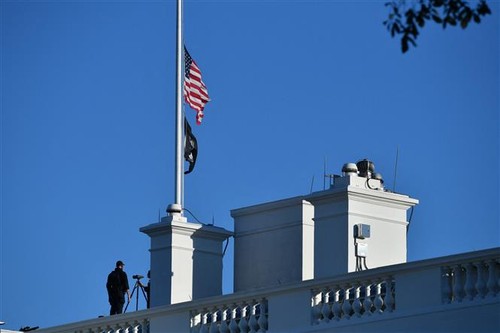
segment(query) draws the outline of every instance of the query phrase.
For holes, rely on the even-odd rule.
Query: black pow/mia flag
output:
[[[184,156],[185,160],[189,163],[189,167],[187,171],[184,172],[184,174],[189,174],[194,168],[196,162],[198,149],[197,140],[193,134],[190,126],[186,118],[184,118],[184,130],[185,134],[184,151]]]

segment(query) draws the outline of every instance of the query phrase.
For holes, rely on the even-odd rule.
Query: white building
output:
[[[158,222],[140,229],[151,237],[151,309],[70,324],[36,331],[53,333],[66,332],[149,332],[153,333],[188,332],[402,332],[500,332],[500,248],[407,263],[406,237],[408,224],[407,213],[419,200],[385,190],[380,175],[374,172],[372,163],[363,159],[357,165],[350,163],[344,166],[342,176],[335,177],[330,189],[310,194],[233,210],[234,233],[220,228],[190,222],[175,212]],[[232,235],[235,241],[234,266],[234,294],[222,295],[222,258],[224,241]]]

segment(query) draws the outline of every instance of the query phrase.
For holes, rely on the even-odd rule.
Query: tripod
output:
[[[126,312],[129,305],[135,293],[136,297],[136,311],[138,311],[139,293],[139,289],[141,290],[145,300],[148,305],[148,298],[145,291],[144,287],[140,281],[140,279],[144,277],[140,275],[134,275],[133,278],[137,280],[136,281],[132,291],[130,299],[125,308],[124,313]]]

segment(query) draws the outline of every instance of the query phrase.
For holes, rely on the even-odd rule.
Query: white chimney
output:
[[[333,177],[335,181],[329,189],[298,197],[232,210],[231,215],[235,220],[234,284],[235,292],[239,291],[337,275],[372,268],[406,262],[407,258],[406,236],[407,226],[407,210],[417,204],[417,200],[401,194],[392,193],[384,189],[382,176],[375,172],[373,163],[363,159],[356,164],[350,163],[344,165],[342,176]]]
[[[151,237],[150,259],[151,295],[150,303],[152,307],[177,303],[205,297],[222,295],[222,268],[223,242],[233,234],[223,228],[195,223],[188,223],[186,218],[178,215],[163,217],[161,222],[142,227],[140,231]]]

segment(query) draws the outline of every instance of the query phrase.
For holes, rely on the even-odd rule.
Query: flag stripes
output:
[[[204,115],[203,111],[206,104],[210,100],[207,89],[202,79],[201,72],[195,61],[191,57],[185,46],[184,48],[185,65],[184,90],[184,95],[186,103],[188,103],[190,107],[197,111],[196,121],[198,125],[201,124],[201,121]]]

